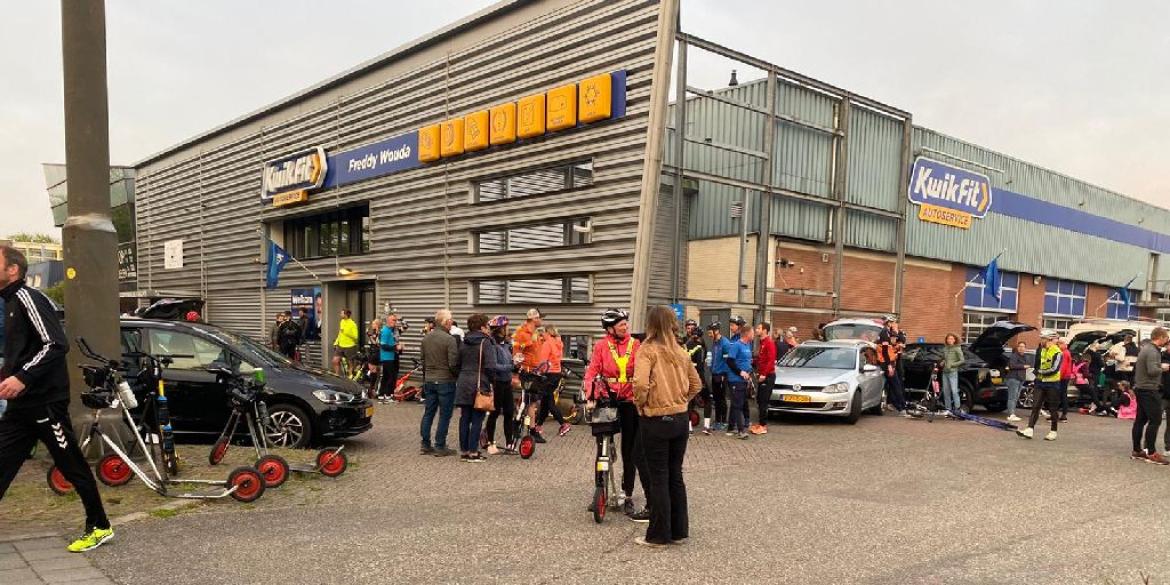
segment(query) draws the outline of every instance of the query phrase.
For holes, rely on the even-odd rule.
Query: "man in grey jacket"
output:
[[[457,340],[449,333],[454,322],[451,311],[444,309],[437,312],[435,316],[435,327],[421,341],[422,364],[424,379],[423,396],[425,403],[424,413],[420,424],[421,444],[420,454],[441,457],[449,456],[455,453],[445,445],[454,406],[456,380],[460,366],[460,362]],[[439,419],[432,444],[431,428],[437,412]]]
[[[1161,352],[1170,340],[1170,334],[1162,326],[1153,330],[1149,339],[1140,349],[1134,368],[1134,386],[1137,403],[1137,411],[1132,430],[1132,450],[1131,458],[1162,465],[1170,464],[1166,458],[1156,450],[1156,441],[1163,413],[1160,392],[1162,374],[1166,369],[1161,360]]]

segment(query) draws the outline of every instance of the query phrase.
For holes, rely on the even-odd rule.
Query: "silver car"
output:
[[[804,413],[843,417],[851,424],[855,424],[864,410],[880,415],[884,405],[884,391],[885,379],[879,367],[870,362],[876,355],[872,344],[859,340],[834,341],[802,343],[787,354],[777,363],[776,380],[769,402],[769,412]]]

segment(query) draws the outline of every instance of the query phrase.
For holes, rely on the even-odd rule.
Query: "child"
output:
[[[1118,390],[1112,405],[1112,410],[1119,419],[1132,420],[1136,419],[1137,404],[1136,397],[1129,382],[1123,380],[1118,383]]]

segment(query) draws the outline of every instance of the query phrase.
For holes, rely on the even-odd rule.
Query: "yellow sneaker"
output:
[[[77,553],[84,552],[95,549],[113,538],[114,532],[112,527],[105,529],[94,528],[88,533],[82,536],[68,545],[67,551]]]

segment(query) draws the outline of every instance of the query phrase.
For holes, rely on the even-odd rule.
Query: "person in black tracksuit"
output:
[[[68,351],[68,341],[57,318],[54,304],[42,293],[25,285],[26,261],[21,253],[4,245],[0,250],[0,294],[5,303],[5,359],[0,371],[0,398],[8,401],[7,411],[0,420],[0,500],[5,494],[37,440],[44,443],[57,466],[79,495],[86,513],[86,534],[95,529],[110,529],[110,524],[102,504],[95,479],[76,439],[69,414],[69,380],[65,356]]]

